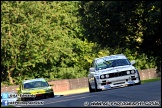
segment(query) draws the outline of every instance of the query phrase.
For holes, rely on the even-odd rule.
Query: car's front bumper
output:
[[[116,87],[120,87],[124,86],[133,85],[140,82],[140,78],[136,75],[132,76],[134,77],[128,76],[123,76],[112,78],[108,79],[110,78],[106,79],[104,79],[100,80],[102,79],[97,80],[97,86],[98,84],[97,89],[102,89],[102,90],[115,88]]]
[[[49,92],[45,93],[35,94],[35,97],[21,97],[21,100],[35,100],[40,99],[49,98],[54,96],[54,92]]]
[[[52,93],[54,96],[54,93],[52,92],[47,92],[49,93],[40,94],[36,94],[36,95],[35,99],[46,98],[47,98],[51,97]]]

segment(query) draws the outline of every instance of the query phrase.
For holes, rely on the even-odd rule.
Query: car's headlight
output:
[[[53,90],[52,89],[48,89],[48,90],[45,91],[47,92],[52,92]]]
[[[136,72],[133,70],[130,72],[133,74]]]
[[[107,74],[104,76],[107,78],[110,76]]]
[[[99,76],[103,79],[104,77],[104,75]]]
[[[127,71],[127,74],[130,74],[130,71]]]

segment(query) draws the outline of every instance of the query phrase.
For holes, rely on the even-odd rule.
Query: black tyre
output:
[[[141,83],[141,81],[140,76],[138,71],[137,70],[139,78],[139,83],[134,84],[136,85],[140,85]]]
[[[89,89],[90,94],[91,93],[95,91],[91,88],[91,87],[90,83],[88,83]]]
[[[30,99],[26,98],[21,98],[21,101],[30,101]]]
[[[137,83],[134,84],[136,85],[140,85],[141,84],[140,75],[139,77],[139,82]],[[139,73],[138,74],[139,76]]]
[[[34,101],[36,99],[34,98],[22,98],[21,101]]]
[[[96,79],[94,79],[95,83],[95,92],[102,91],[101,89],[97,89],[97,84]]]
[[[54,97],[54,93],[51,93],[49,97],[52,98]]]
[[[19,99],[22,101],[26,101],[26,99],[24,98]]]
[[[139,83],[135,83],[135,85],[140,85],[141,84],[141,80]]]

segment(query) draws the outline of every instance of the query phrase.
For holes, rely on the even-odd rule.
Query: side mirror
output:
[[[133,65],[136,63],[135,60],[132,60],[131,63]]]
[[[50,86],[54,86],[54,84],[50,84]]]
[[[21,90],[19,89],[21,88],[16,88],[17,91]]]
[[[89,72],[95,72],[95,68],[91,68],[90,67]]]

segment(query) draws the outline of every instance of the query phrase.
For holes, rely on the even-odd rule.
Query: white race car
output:
[[[126,56],[122,54],[117,54],[115,55],[107,56],[99,58],[94,59],[92,65],[92,66],[89,71],[88,77],[89,91],[92,92],[98,91],[101,90],[110,89],[116,87],[126,86],[131,85],[137,85],[141,84],[141,82],[138,70],[133,66],[135,64],[135,60],[134,60],[130,62]]]

